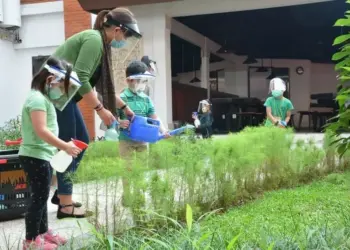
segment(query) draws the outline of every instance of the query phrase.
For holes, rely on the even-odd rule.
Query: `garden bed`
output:
[[[125,225],[132,226],[162,227],[165,222],[153,213],[181,221],[185,220],[186,203],[192,207],[194,218],[216,209],[225,210],[255,199],[267,191],[283,188],[289,188],[304,184],[320,178],[334,171],[342,171],[348,167],[346,158],[337,163],[337,155],[333,147],[327,146],[323,149],[318,147],[312,142],[307,143],[299,141],[293,146],[293,135],[291,131],[282,130],[271,128],[254,128],[235,135],[231,135],[221,139],[212,141],[204,140],[197,141],[172,139],[151,146],[150,155],[139,154],[131,165],[127,165],[119,159],[116,145],[108,142],[92,145],[85,158],[74,181],[88,184],[82,184],[83,200],[90,210],[95,211],[95,216],[92,221],[95,225],[110,226],[105,228],[110,233],[117,233],[125,230]],[[139,194],[128,197],[130,209],[123,209],[120,204],[122,187],[120,181],[123,176],[133,182],[134,190],[140,190]],[[204,159],[211,159],[206,165]],[[101,195],[105,200],[101,203]],[[133,222],[129,222],[132,214]],[[127,167],[133,170],[127,171]]]

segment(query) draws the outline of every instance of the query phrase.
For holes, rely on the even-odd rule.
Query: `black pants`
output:
[[[26,240],[31,240],[35,239],[38,235],[46,233],[48,230],[48,221],[47,202],[49,197],[51,177],[52,175],[52,170],[49,162],[35,158],[23,156],[19,156],[20,162],[26,174],[28,182],[31,188],[31,200],[28,205],[28,209],[25,217],[26,235]]]

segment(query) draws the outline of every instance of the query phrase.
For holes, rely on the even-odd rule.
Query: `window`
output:
[[[32,71],[33,77],[38,72],[49,57],[50,56],[35,56],[37,57],[32,57]]]

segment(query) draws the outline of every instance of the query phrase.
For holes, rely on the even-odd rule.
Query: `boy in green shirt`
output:
[[[142,61],[133,61],[128,66],[126,70],[126,74],[128,87],[121,92],[120,96],[121,98],[137,116],[148,117],[157,120],[159,120],[152,101],[144,92],[148,82],[154,80],[155,76],[148,72],[147,66]],[[122,110],[118,110],[119,120],[120,125],[119,148],[120,157],[128,162],[135,152],[144,152],[148,150],[148,143],[133,141],[127,136],[126,130],[130,123]],[[124,177],[123,182],[123,190],[124,188],[123,200],[130,195],[130,185]],[[169,136],[168,132],[161,122],[160,133],[164,134],[167,139]],[[132,164],[128,164],[129,167]]]
[[[286,90],[286,84],[281,78],[275,78],[270,81],[270,91],[272,96],[267,98],[264,105],[266,109],[267,118],[265,122],[265,126],[273,126],[286,127],[290,120],[291,116],[291,112],[294,108],[292,102],[288,99],[283,96],[283,94]]]

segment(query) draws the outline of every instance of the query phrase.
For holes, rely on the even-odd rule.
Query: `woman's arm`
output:
[[[61,150],[62,150],[66,151],[69,146],[70,148],[70,145],[57,137],[49,130],[48,131],[46,120],[46,112],[44,111],[39,110],[37,111],[32,111],[30,114],[32,122],[33,127],[36,134],[43,140],[49,144]]]

